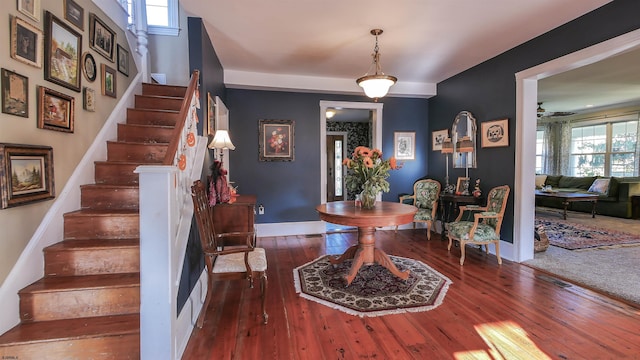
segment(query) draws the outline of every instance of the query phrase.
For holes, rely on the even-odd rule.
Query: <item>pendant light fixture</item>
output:
[[[369,75],[369,72],[356,80],[357,84],[363,88],[366,95],[375,100],[384,96],[388,93],[389,89],[397,80],[395,76],[386,75],[381,71],[378,41],[378,36],[384,31],[380,29],[374,29],[369,32],[375,36],[376,41],[375,42],[374,53],[372,54],[373,60],[372,67],[374,67],[375,71],[374,75]]]

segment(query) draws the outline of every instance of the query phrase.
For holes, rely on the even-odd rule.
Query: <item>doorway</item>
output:
[[[326,181],[327,185],[327,202],[347,200],[346,185],[344,181],[344,177],[346,169],[342,162],[347,156],[347,133],[328,132],[326,137],[327,173],[327,177]]]
[[[516,150],[514,196],[514,238],[512,258],[516,261],[520,262],[532,259],[534,254],[532,230],[534,226],[535,206],[534,192],[527,190],[535,188],[535,154],[536,138],[530,134],[536,134],[537,116],[536,112],[537,104],[537,92],[538,80],[586,65],[591,64],[626,51],[640,47],[640,29],[631,32],[564,56],[516,73]]]
[[[328,167],[327,144],[327,109],[346,109],[369,110],[371,113],[370,118],[371,134],[371,146],[385,151],[382,147],[382,115],[383,103],[354,102],[324,101],[320,101],[320,145],[321,165],[320,173],[321,175],[321,196],[320,203],[326,203],[328,200]]]

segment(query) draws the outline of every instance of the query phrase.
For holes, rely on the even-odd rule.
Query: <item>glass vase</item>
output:
[[[376,194],[372,192],[367,191],[363,191],[360,193],[361,207],[364,209],[372,209],[375,207],[376,201]]]

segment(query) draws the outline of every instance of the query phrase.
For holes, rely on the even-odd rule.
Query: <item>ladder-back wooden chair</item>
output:
[[[415,182],[414,185],[413,194],[400,196],[399,202],[414,205],[419,209],[414,216],[413,225],[414,230],[416,222],[421,222],[426,223],[427,229],[427,239],[430,241],[432,225],[435,219],[441,190],[441,185],[438,181],[430,179],[423,179]],[[398,228],[396,225],[396,232]]]
[[[249,281],[249,286],[253,289],[253,281],[256,277],[260,279],[262,313],[264,325],[268,320],[268,315],[265,310],[265,298],[267,287],[267,265],[265,249],[255,247],[255,232],[216,233],[214,226],[212,209],[209,205],[207,192],[203,183],[198,179],[192,186],[192,196],[194,208],[194,213],[197,223],[208,276],[208,287],[205,301],[197,321],[197,328],[202,327],[207,309],[212,296],[214,282],[230,280],[244,279]],[[246,244],[237,246],[224,246],[224,239],[228,237],[240,237],[246,237]]]
[[[495,243],[496,255],[498,263],[502,263],[499,247],[501,226],[503,219],[510,190],[509,186],[503,185],[491,189],[488,194],[486,207],[482,207],[475,205],[460,206],[458,218],[453,222],[446,224],[447,230],[447,235],[449,239],[448,246],[449,252],[452,246],[453,240],[458,240],[460,243],[461,254],[460,265],[463,265],[465,258],[465,244],[471,244],[484,245],[488,254],[488,244]],[[465,210],[474,212],[474,221],[460,221]]]

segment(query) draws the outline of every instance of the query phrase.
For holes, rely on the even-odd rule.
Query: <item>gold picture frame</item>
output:
[[[41,0],[17,0],[17,10],[31,19],[37,22],[41,21],[40,20],[41,8]]]
[[[469,186],[470,178],[466,177],[458,177],[456,187],[456,195],[460,195],[464,192],[465,188],[465,184],[468,192]]]
[[[38,90],[38,128],[57,131],[72,133],[74,132],[74,117],[75,101],[74,97],[67,95],[39,85]]]
[[[292,120],[259,120],[259,161],[294,161],[294,130],[295,122]]]
[[[42,67],[43,32],[42,31],[19,17],[13,16],[11,18],[11,26],[10,57],[24,63],[38,68]]]
[[[488,121],[481,123],[481,148],[498,147],[502,147],[509,146],[509,140],[508,119],[499,119],[501,120]]]
[[[18,144],[0,143],[0,208],[2,209],[50,199],[55,197],[53,165],[53,147]]]

